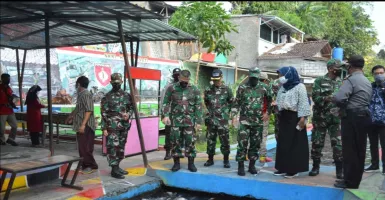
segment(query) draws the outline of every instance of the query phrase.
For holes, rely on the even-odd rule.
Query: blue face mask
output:
[[[376,83],[382,84],[381,83],[385,82],[385,74],[379,74],[375,76],[375,79]]]

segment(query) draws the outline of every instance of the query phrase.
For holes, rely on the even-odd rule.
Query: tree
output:
[[[225,33],[233,32],[237,32],[236,26],[230,22],[230,15],[226,13],[226,11],[221,8],[221,3],[217,4],[216,2],[200,1],[189,1],[183,3],[171,17],[170,24],[180,29],[197,37],[198,41],[198,54],[199,56],[197,66],[197,71],[195,81],[196,84],[198,82],[200,62],[201,48],[208,48],[207,53],[215,52],[219,54],[229,55],[234,48],[225,37]]]
[[[332,43],[339,44],[344,50],[344,55],[348,57],[355,54],[368,55],[371,51],[372,46],[378,44],[377,34],[368,15],[364,13],[363,5],[372,5],[368,2],[284,2],[243,2],[233,1],[232,3],[235,7],[232,12],[238,14],[270,14],[275,15],[304,31],[309,37],[320,39],[325,39]]]
[[[377,55],[378,58],[385,60],[385,53],[384,49],[381,49]]]

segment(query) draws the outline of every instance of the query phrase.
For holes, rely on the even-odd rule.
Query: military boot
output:
[[[207,162],[203,165],[207,167],[210,166],[214,165],[214,161],[213,158],[214,160],[214,155],[210,155],[207,157],[209,157],[207,161]]]
[[[249,163],[249,168],[248,172],[249,172],[254,175],[254,174],[258,174],[258,172],[255,166],[256,160],[250,160]]]
[[[180,158],[178,157],[174,157],[174,164],[171,170],[171,171],[175,172],[179,170],[180,170]]]
[[[119,173],[123,175],[127,175],[129,173],[123,169],[119,167],[119,166],[118,164]]]
[[[166,150],[166,154],[164,158],[164,160],[170,160],[172,158],[171,155],[170,150]]]
[[[224,162],[224,168],[230,168],[231,166],[229,160],[229,155],[224,155],[224,159],[223,164]]]
[[[111,175],[113,178],[122,179],[126,178],[123,176],[125,175],[122,175],[119,171],[119,166],[115,165],[117,166],[112,166]]]
[[[188,170],[192,172],[197,172],[197,169],[194,164],[194,157],[188,157]]]
[[[337,161],[336,163],[335,161],[336,169],[336,178],[339,179],[344,179],[343,172],[343,166],[341,161]]]
[[[309,172],[309,176],[317,176],[319,174],[320,164],[320,159],[313,159],[313,167],[311,171]]]
[[[243,161],[239,161],[238,164],[238,175],[241,176],[245,176],[244,162]]]

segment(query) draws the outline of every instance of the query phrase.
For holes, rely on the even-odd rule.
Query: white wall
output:
[[[260,38],[259,40],[259,44],[258,48],[259,56],[268,51],[276,46],[276,44],[272,43]]]

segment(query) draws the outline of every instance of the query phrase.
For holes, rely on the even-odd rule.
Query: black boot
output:
[[[192,172],[197,172],[197,169],[194,164],[194,158],[192,157],[188,157],[188,170]]]
[[[256,160],[250,160],[249,163],[249,168],[248,172],[249,172],[254,175],[254,174],[258,174],[258,172],[256,168],[255,169],[255,164]]]
[[[166,150],[166,154],[164,158],[164,160],[170,160],[172,158],[171,155],[170,150]]]
[[[336,178],[339,179],[344,179],[343,172],[343,166],[341,161],[337,161],[336,163],[335,161],[336,169]]]
[[[229,161],[229,155],[224,155],[224,163],[223,161],[224,165],[224,168],[230,168],[231,167]]]
[[[112,166],[111,176],[118,179],[123,179],[125,178],[124,175],[123,176],[120,172],[119,174],[119,167],[117,166]]]
[[[238,164],[238,175],[241,176],[245,176],[244,163],[243,161],[239,161]]]
[[[118,164],[119,173],[123,175],[127,175],[129,173],[123,169],[119,167],[119,166]]]
[[[313,162],[313,167],[311,171],[309,172],[309,176],[317,176],[319,174],[320,164],[320,160],[318,159],[314,159]]]
[[[179,170],[180,170],[180,158],[178,157],[174,157],[174,164],[171,170],[171,171],[175,172]]]
[[[207,157],[209,157],[207,161],[207,162],[203,165],[207,167],[210,166],[214,165],[214,161],[213,158],[214,160],[214,155],[210,155]]]

